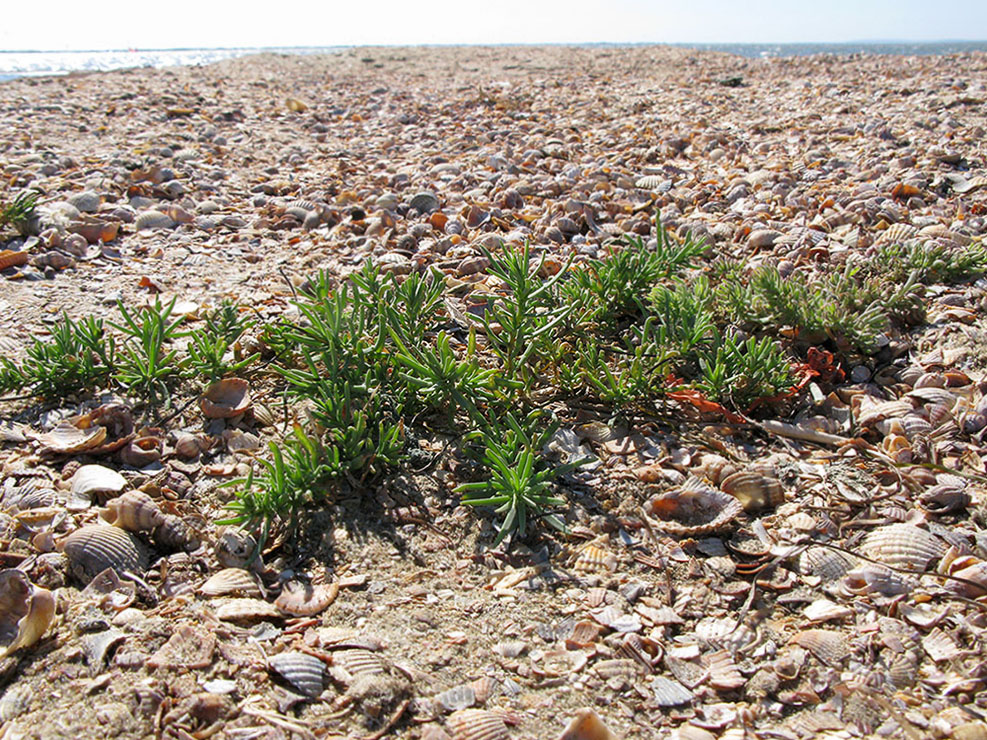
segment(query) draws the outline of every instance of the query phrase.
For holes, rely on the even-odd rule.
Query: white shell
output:
[[[73,495],[91,496],[95,494],[119,494],[129,483],[121,474],[107,467],[93,464],[80,467],[72,477],[71,488]]]

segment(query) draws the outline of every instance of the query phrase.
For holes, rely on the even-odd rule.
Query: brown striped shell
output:
[[[776,478],[748,470],[733,473],[720,483],[721,490],[733,496],[739,500],[745,511],[751,513],[781,505],[785,500],[785,493],[780,481]]]
[[[238,594],[253,597],[260,597],[262,593],[256,581],[255,577],[251,572],[241,568],[224,568],[209,578],[199,589],[202,594],[209,597],[223,596],[233,594]]]
[[[353,682],[357,677],[373,675],[385,675],[387,671],[387,665],[382,658],[372,651],[364,649],[346,649],[333,652],[333,664],[331,672],[335,679],[347,685]]]
[[[250,564],[257,564],[258,544],[254,536],[245,530],[231,527],[224,527],[217,532],[216,541],[214,546],[216,557],[220,564],[225,567],[243,568]]]
[[[223,600],[217,604],[215,614],[220,620],[238,622],[250,622],[268,619],[282,618],[281,614],[274,605],[261,599],[251,598],[234,598]]]
[[[611,553],[594,543],[589,543],[581,548],[573,564],[573,569],[581,573],[589,573],[612,572],[616,567],[616,557]]]
[[[725,528],[730,525],[743,510],[741,502],[735,497],[707,486],[694,477],[689,477],[681,487],[654,496],[647,504],[648,511],[658,519],[654,524],[659,528],[671,534],[694,536],[711,533]]]
[[[508,740],[509,735],[506,725],[500,715],[486,710],[474,709],[465,709],[451,714],[446,725],[452,734],[453,740]]]
[[[200,398],[199,405],[204,415],[208,418],[230,418],[243,413],[249,408],[251,403],[249,382],[240,378],[225,378],[211,384]]]
[[[326,674],[325,665],[322,660],[306,653],[298,652],[285,652],[272,656],[268,661],[270,668],[299,692],[308,697],[317,697],[324,691]]]
[[[87,583],[104,570],[111,568],[118,573],[142,573],[148,567],[148,559],[145,547],[133,534],[117,527],[100,525],[84,526],[70,534],[62,544],[62,550],[68,558],[72,572],[78,579]]]
[[[339,592],[339,586],[337,582],[315,585],[300,581],[289,581],[284,584],[282,592],[275,601],[277,608],[286,614],[294,616],[311,616],[319,613],[327,608],[335,599]]]
[[[947,549],[944,542],[927,531],[911,524],[900,523],[881,527],[869,533],[860,545],[860,551],[867,557],[893,567],[917,571],[925,571],[931,562],[938,560]]]
[[[703,661],[709,673],[708,683],[713,689],[727,691],[736,689],[744,685],[746,681],[730,654],[727,650],[720,650],[705,655]]]
[[[107,428],[97,425],[84,430],[67,421],[63,421],[49,433],[39,435],[37,439],[47,450],[59,454],[75,454],[95,448],[102,444],[107,435]]]
[[[107,502],[105,509],[100,512],[100,516],[109,523],[132,532],[150,530],[164,522],[165,517],[156,503],[149,495],[141,491],[134,490],[125,493]]]
[[[790,640],[790,644],[796,644],[812,653],[816,658],[827,665],[834,666],[842,662],[850,653],[846,636],[842,633],[834,630],[818,629],[810,629],[799,632]]]
[[[201,543],[198,535],[186,523],[182,518],[170,514],[164,516],[161,522],[152,530],[151,539],[156,546],[166,551],[192,551],[197,549]]]

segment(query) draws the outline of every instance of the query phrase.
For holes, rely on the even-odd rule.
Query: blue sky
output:
[[[661,42],[830,42],[872,40],[987,40],[987,0],[720,0],[368,0],[296,0],[264,3],[173,0],[161,3],[109,0],[86,4],[73,0],[50,0],[36,4],[11,0],[5,10],[0,36],[0,49],[75,49],[339,45],[440,43]]]

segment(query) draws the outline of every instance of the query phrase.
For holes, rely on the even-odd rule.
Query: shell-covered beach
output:
[[[987,395],[987,282],[982,241],[987,221],[987,53],[916,57],[863,55],[752,59],[674,47],[360,47],[325,56],[258,55],[200,67],[131,70],[0,82],[0,202],[34,191],[35,217],[0,234],[0,354],[15,368],[29,367],[32,343],[56,333],[59,322],[97,317],[121,324],[156,301],[193,330],[226,301],[252,322],[228,353],[246,368],[201,385],[187,378],[149,405],[115,379],[93,393],[30,386],[0,399],[0,609],[0,738],[453,738],[457,740],[656,738],[987,738]],[[562,290],[573,271],[596,269],[637,242],[645,253],[704,244],[611,317],[614,330],[638,331],[588,379],[578,326],[516,362],[530,371],[518,404],[556,419],[540,459],[574,463],[551,484],[565,531],[550,530],[540,516],[525,534],[496,545],[498,519],[454,489],[486,480],[483,466],[454,431],[496,402],[417,387],[435,407],[398,419],[402,459],[385,465],[381,446],[325,493],[268,529],[221,526],[241,479],[273,458],[268,444],[329,425],[308,403],[294,403],[273,371],[292,349],[273,345],[264,327],[318,323],[299,304],[318,285],[341,292],[371,266],[398,284],[442,285],[422,350],[383,330],[374,353],[408,356],[400,372],[412,375],[433,344],[481,381],[518,359],[497,343],[511,327],[488,316],[510,292],[494,255],[525,248],[535,278]],[[656,308],[706,292],[716,322],[730,305],[734,317],[699,337],[709,355],[668,354],[652,399],[601,376],[637,370],[651,325],[672,322]],[[711,337],[781,354],[785,381],[748,388],[710,377]],[[568,325],[573,312],[539,303],[542,333]],[[769,317],[769,298],[791,311]]]

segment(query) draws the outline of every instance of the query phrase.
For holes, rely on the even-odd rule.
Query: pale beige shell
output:
[[[785,493],[780,481],[776,478],[747,470],[732,474],[720,482],[721,489],[739,500],[745,511],[752,513],[765,509],[777,507],[785,502]]]
[[[255,577],[251,572],[241,568],[224,568],[209,578],[199,589],[204,596],[213,597],[235,594],[252,597],[260,597],[262,593],[256,581]]]
[[[488,676],[485,676],[470,682],[469,686],[473,689],[476,703],[481,705],[486,703],[488,699],[495,695],[500,687],[500,684],[498,680]]]
[[[218,530],[214,548],[217,559],[221,565],[225,567],[242,568],[257,562],[258,544],[254,536],[245,530],[229,527]]]
[[[251,403],[249,382],[239,378],[227,378],[211,384],[200,398],[199,405],[204,415],[208,418],[230,418],[243,413],[249,408]]]
[[[598,715],[591,708],[584,708],[577,711],[576,715],[557,740],[617,740],[616,736],[606,727]]]
[[[726,458],[719,455],[711,454],[705,454],[700,460],[698,467],[698,471],[707,478],[715,485],[720,485],[724,480],[738,471],[738,467]]]
[[[850,653],[846,636],[842,633],[834,630],[816,629],[811,629],[798,632],[789,642],[804,648],[814,655],[817,659],[826,664],[832,666],[839,665]]]
[[[596,662],[593,666],[593,671],[603,679],[620,678],[630,681],[636,679],[644,673],[643,667],[635,660],[624,658],[601,660]]]
[[[73,573],[80,579],[87,583],[104,570],[111,568],[118,572],[142,573],[148,566],[147,554],[144,546],[134,535],[117,527],[109,526],[96,525],[83,527],[71,533],[62,544],[62,550],[69,559]]]
[[[277,608],[284,613],[293,616],[311,616],[319,613],[326,609],[335,599],[339,592],[339,585],[336,581],[328,584],[314,585],[299,581],[289,581],[284,584],[282,592],[275,601]]]
[[[260,599],[250,598],[235,598],[224,600],[218,603],[215,611],[216,617],[224,621],[243,622],[249,622],[267,619],[283,618],[276,606]]]
[[[151,210],[138,214],[135,220],[135,225],[138,230],[153,229],[159,229],[164,228],[169,229],[175,226],[175,221],[168,215],[159,211]]]
[[[593,543],[589,543],[581,548],[573,564],[573,569],[581,573],[586,573],[611,572],[615,569],[617,564],[615,556],[611,553]]]
[[[93,464],[80,467],[71,478],[71,489],[73,494],[92,498],[94,495],[103,494],[117,495],[128,486],[127,480],[119,473],[107,467]]]
[[[893,567],[917,571],[925,571],[931,562],[938,560],[947,549],[944,542],[927,531],[911,524],[900,523],[881,527],[868,534],[861,544],[860,551],[867,557]]]
[[[32,585],[24,572],[16,569],[7,569],[0,572],[0,638],[4,646],[0,658],[5,658],[18,649],[30,647],[40,640],[53,620],[55,611],[55,602],[51,591]]]
[[[320,695],[324,689],[326,675],[325,664],[318,658],[303,652],[286,652],[272,656],[268,661],[271,668],[297,690],[305,696],[316,697]]]
[[[133,532],[150,530],[164,522],[164,515],[153,499],[147,494],[141,491],[134,490],[125,493],[118,497],[110,500],[100,514],[102,518],[111,524]]]
[[[875,243],[879,245],[898,243],[915,237],[920,232],[918,227],[903,223],[896,223],[887,228],[878,238]]]
[[[63,421],[49,433],[39,435],[37,439],[49,451],[59,454],[77,454],[98,447],[107,437],[107,428],[97,425],[84,430],[67,421]]]
[[[744,509],[741,503],[736,497],[707,486],[694,477],[689,477],[681,487],[658,495],[648,501],[647,510],[658,519],[654,524],[662,530],[671,534],[694,536],[711,533],[728,527]]]
[[[884,420],[904,417],[914,409],[914,404],[908,401],[898,400],[879,402],[869,406],[862,407],[857,416],[856,421],[860,427],[871,427]]]
[[[497,714],[486,710],[474,709],[465,709],[451,714],[446,725],[452,734],[453,740],[508,740],[509,735],[506,725],[501,717]]]
[[[476,702],[476,695],[474,689],[469,685],[459,685],[435,695],[432,699],[431,702],[436,711],[446,712],[444,713],[459,711],[473,706]]]
[[[703,661],[709,673],[708,683],[713,689],[727,691],[736,689],[747,683],[745,679],[728,651],[720,650],[705,655]]]
[[[951,391],[943,388],[931,387],[924,387],[922,388],[916,388],[906,394],[907,398],[915,399],[923,403],[928,403],[941,404],[951,409],[956,402],[958,396]]]
[[[842,588],[849,593],[859,595],[872,594],[876,593],[891,596],[907,593],[914,589],[916,585],[916,580],[905,575],[891,570],[883,566],[867,563],[853,569],[844,576],[842,583]]]
[[[341,681],[348,682],[357,676],[382,675],[387,673],[387,666],[383,659],[372,651],[364,649],[343,649],[333,653],[333,663],[334,675],[339,675]]]
[[[663,676],[658,676],[652,682],[651,687],[657,704],[664,707],[673,706],[677,706],[690,703],[693,700],[694,696],[687,688],[677,681],[669,679]]]

